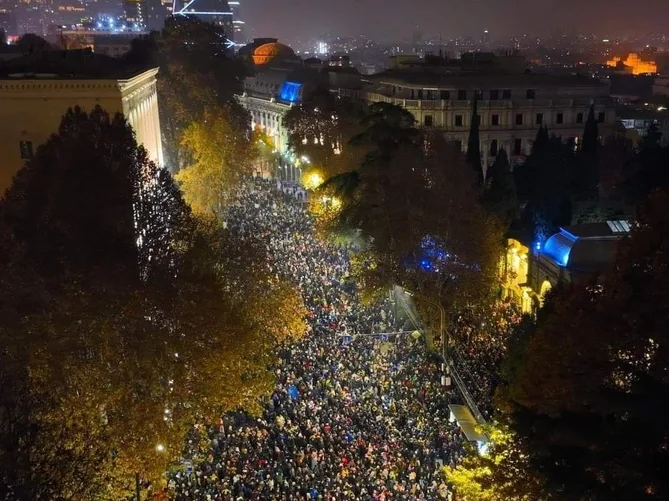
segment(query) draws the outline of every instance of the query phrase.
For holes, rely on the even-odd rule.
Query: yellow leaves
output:
[[[175,176],[181,187],[185,199],[195,214],[220,214],[243,176],[251,173],[251,163],[256,151],[242,129],[235,123],[231,109],[227,107],[213,107],[206,109],[202,120],[190,124],[183,133],[181,144],[190,154],[192,162]]]
[[[477,454],[474,447],[470,447],[470,452],[457,467],[445,467],[443,472],[449,484],[453,486],[459,498],[468,501],[535,501],[538,483],[537,478],[531,473],[529,463],[518,444],[514,435],[506,425],[483,426],[481,430],[489,439],[486,451],[482,454]]]

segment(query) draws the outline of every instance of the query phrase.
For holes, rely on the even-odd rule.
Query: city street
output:
[[[463,435],[455,423],[448,423],[448,405],[453,397],[441,388],[438,361],[427,358],[422,340],[408,335],[381,337],[355,335],[391,331],[396,328],[392,305],[388,301],[370,308],[360,305],[355,286],[346,280],[350,269],[347,249],[330,247],[316,239],[310,217],[296,197],[274,181],[255,181],[240,193],[238,205],[230,209],[226,227],[243,238],[252,236],[266,242],[268,259],[277,275],[298,285],[309,311],[310,332],[304,340],[280,350],[276,373],[276,387],[264,403],[264,414],[257,419],[243,414],[227,415],[217,429],[198,428],[191,441],[193,471],[174,474],[168,485],[177,500],[228,500],[247,499],[280,500],[316,499],[339,500],[433,500],[450,498],[441,471],[441,465],[456,465],[463,452]]]

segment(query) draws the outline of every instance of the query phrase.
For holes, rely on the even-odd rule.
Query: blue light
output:
[[[562,267],[568,266],[570,253],[578,238],[562,228],[560,232],[554,235],[546,241],[542,251],[543,254],[553,259],[555,263]]]
[[[431,262],[427,259],[426,260],[425,258],[420,260],[420,266],[423,271],[431,271],[432,267],[432,266]]]
[[[279,96],[280,100],[289,102],[294,103],[300,100],[300,91],[303,84],[292,82],[287,82],[284,82],[280,90]]]

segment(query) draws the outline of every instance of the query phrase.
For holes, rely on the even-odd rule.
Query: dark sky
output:
[[[331,34],[344,36],[363,33],[371,38],[396,40],[410,37],[416,26],[427,34],[441,35],[446,37],[479,33],[488,28],[494,37],[526,33],[542,35],[557,27],[568,33],[572,29],[610,35],[631,31],[643,32],[669,30],[669,0],[406,0],[240,0],[243,18],[247,23],[250,36],[275,36],[288,43]]]

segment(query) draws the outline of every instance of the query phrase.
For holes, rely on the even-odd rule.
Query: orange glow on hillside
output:
[[[657,73],[657,65],[655,61],[644,61],[635,53],[630,53],[626,60],[623,61],[621,57],[615,57],[611,60],[608,60],[606,64],[611,67],[616,67],[620,63],[624,64],[624,66],[631,68],[632,74],[637,75],[649,73]]]

